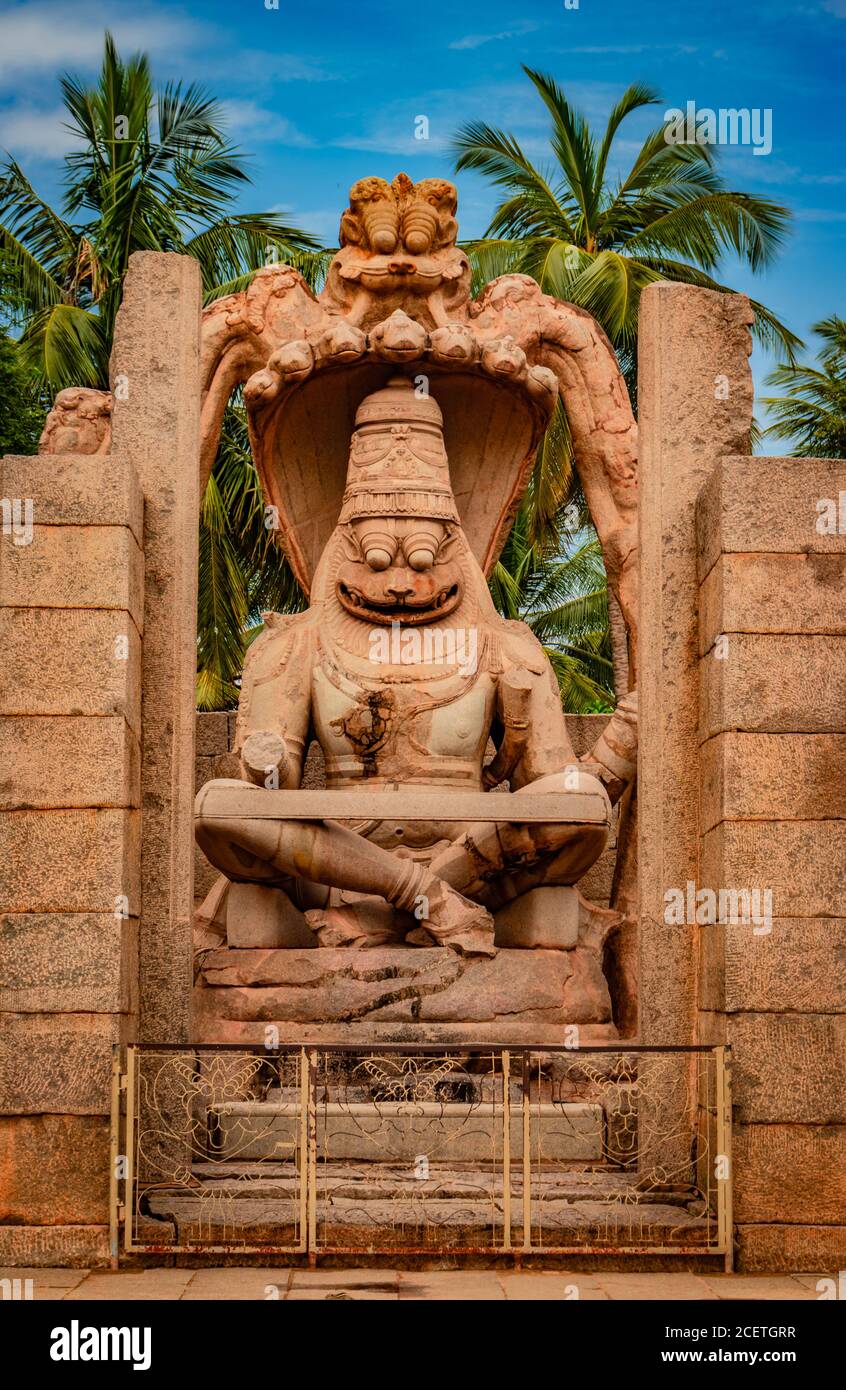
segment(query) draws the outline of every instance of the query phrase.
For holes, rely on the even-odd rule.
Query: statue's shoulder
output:
[[[307,608],[299,612],[293,613],[280,613],[269,610],[261,614],[265,631],[261,634],[263,638],[267,633],[290,632],[304,629],[316,623],[316,613],[312,608]]]
[[[305,655],[305,650],[316,640],[317,626],[314,609],[307,609],[299,613],[287,614],[268,612],[262,614],[263,630],[250,644],[245,657],[244,671],[252,674],[272,668],[280,669],[286,665],[296,652],[298,658]]]
[[[502,670],[504,674],[515,668],[525,668],[539,675],[545,674],[549,668],[549,661],[540,642],[529,626],[524,621],[501,618],[498,627],[498,635]]]

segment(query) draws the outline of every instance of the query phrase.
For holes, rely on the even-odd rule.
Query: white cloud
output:
[[[39,108],[29,101],[0,109],[0,149],[9,151],[17,161],[60,158],[80,142],[67,127],[68,113],[64,107]],[[286,117],[252,102],[229,101],[221,104],[229,134],[239,143],[271,142],[279,146],[305,148],[314,143]]]
[[[456,130],[466,122],[482,117],[516,135],[524,152],[532,159],[548,160],[551,154],[549,140],[550,118],[545,106],[527,81],[431,91],[391,103],[374,114],[363,130],[343,135],[331,142],[336,147],[412,158],[436,154],[443,157]],[[567,83],[567,97],[592,120],[604,123],[620,89],[599,81]],[[429,120],[429,140],[415,138],[415,122],[421,114]]]
[[[270,210],[295,222],[298,226],[312,233],[328,245],[333,244],[337,241],[340,217],[342,208],[347,203],[344,195],[337,208],[327,209],[326,208],[297,210],[295,218],[289,206],[279,205]]]
[[[245,48],[238,52],[238,72],[233,74],[231,62],[221,63],[217,52],[212,55],[206,69],[211,75],[246,76],[252,84],[266,84],[271,81],[288,82],[332,82],[340,80],[340,75],[329,71],[312,61],[291,53]]]
[[[548,48],[548,53],[574,55],[633,55],[648,53],[669,51],[676,54],[691,55],[699,51],[696,47],[685,44],[660,44],[639,43],[620,45],[570,45]]]
[[[333,142],[336,148],[347,149],[379,154],[392,154],[404,159],[430,155],[435,151],[442,152],[446,142],[444,137],[433,137],[427,140],[416,140],[412,133],[407,136],[397,133],[396,127],[375,126],[371,134],[359,136],[352,135]]]
[[[532,21],[521,21],[510,29],[493,33],[467,35],[449,44],[450,50],[472,50],[491,42],[506,40],[521,37],[537,30],[538,24]]]
[[[48,159],[60,157],[69,151],[77,141],[72,133],[64,126],[68,114],[62,106],[43,111],[27,104],[0,111],[0,148],[9,151],[18,162],[28,157]]]
[[[729,184],[742,180],[752,184],[771,185],[782,188],[786,191],[797,185],[828,187],[846,183],[846,174],[810,171],[779,158],[757,159],[749,147],[723,146],[720,150],[720,171]]]
[[[76,65],[95,66],[101,59],[105,29],[111,30],[121,50],[168,54],[197,40],[197,24],[180,16],[143,7],[126,7],[128,13],[118,14],[114,5],[93,0],[66,0],[62,3],[45,3],[17,4],[0,13],[0,81],[8,85],[11,79],[50,70],[72,68]]]
[[[646,44],[631,44],[627,45],[606,45],[566,46],[566,48],[557,48],[555,52],[564,52],[573,54],[594,55],[625,55],[638,54],[648,51],[650,46]]]
[[[250,101],[225,101],[220,105],[231,134],[255,141],[271,141],[276,145],[306,147],[313,144],[312,140],[302,132],[286,117]]]

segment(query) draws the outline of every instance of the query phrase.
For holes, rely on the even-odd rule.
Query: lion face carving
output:
[[[378,255],[390,256],[403,250],[414,257],[454,245],[457,232],[457,194],[454,186],[446,180],[434,178],[426,179],[415,185],[404,173],[399,173],[390,184],[380,177],[368,177],[357,182],[350,190],[350,205],[341,218],[340,231],[340,246],[355,246]]]
[[[455,245],[458,229],[456,220],[457,196],[454,185],[444,179],[430,178],[416,184],[402,172],[390,182],[375,176],[360,180],[350,189],[350,204],[340,220],[340,249],[329,270],[328,283],[350,322],[363,325],[382,318],[407,301],[409,295],[417,298],[420,319],[434,326],[447,322],[447,307],[453,309],[469,296],[470,270],[466,255]]]
[[[341,606],[356,618],[369,624],[389,626],[393,623],[416,626],[445,619],[455,611],[463,598],[464,574],[456,554],[454,527],[443,522],[424,518],[386,517],[354,521],[345,528],[345,558],[339,567],[336,580],[336,596]]]

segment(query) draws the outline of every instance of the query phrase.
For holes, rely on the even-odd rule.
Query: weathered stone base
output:
[[[595,951],[583,947],[567,951],[502,949],[494,959],[462,958],[447,948],[390,947],[371,950],[223,949],[206,954],[194,996],[194,1042],[265,1042],[267,1025],[276,1025],[280,1042],[376,1043],[380,1042],[459,1043],[505,1042],[556,1045],[566,1044],[565,1027],[578,1023],[581,1043],[614,1041],[618,1036],[611,1019],[610,997]]]
[[[752,1274],[806,1271],[810,1273],[821,1270],[834,1277],[835,1283],[846,1262],[846,1225],[744,1225],[735,1227],[736,1253],[736,1267],[739,1272]]]
[[[92,1268],[108,1266],[110,1261],[109,1242],[109,1229],[107,1225],[0,1225],[0,1266],[14,1268]]]

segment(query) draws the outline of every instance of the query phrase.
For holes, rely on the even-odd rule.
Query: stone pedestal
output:
[[[498,1042],[563,1046],[567,1041],[566,1026],[578,1024],[581,1044],[615,1041],[617,1034],[611,1019],[610,999],[597,952],[586,946],[564,951],[501,949],[494,958],[463,958],[447,948],[392,947],[361,951],[334,949],[222,949],[206,955],[194,995],[195,1042],[265,1043],[270,1024],[278,1030],[278,1043],[330,1042],[375,1045],[386,1042],[445,1044]]]

